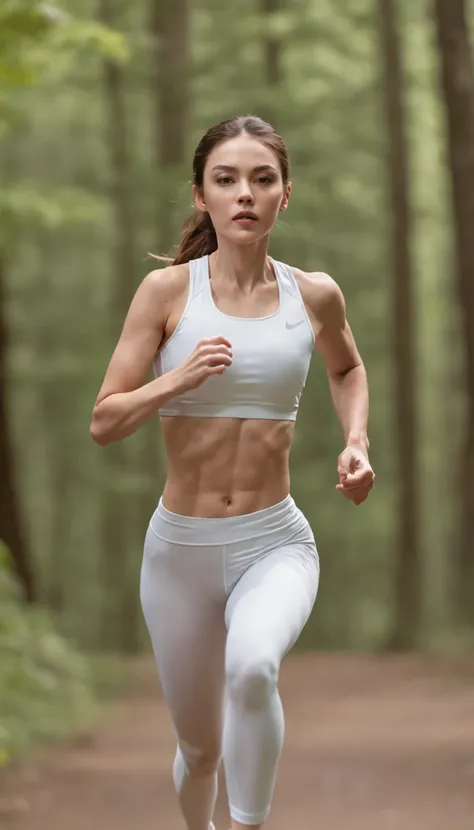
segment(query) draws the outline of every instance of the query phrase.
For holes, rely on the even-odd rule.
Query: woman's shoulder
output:
[[[345,304],[342,292],[336,281],[328,274],[324,272],[307,272],[295,267],[291,267],[294,278],[299,288],[303,302],[311,322],[316,338],[324,326],[331,325],[334,320],[339,326],[345,318]]]
[[[189,266],[187,262],[179,265],[164,265],[164,267],[154,269],[145,276],[142,282],[142,289],[146,291],[151,301],[164,302],[172,302],[179,298],[182,293],[188,290],[189,284]]]
[[[324,272],[307,272],[295,267],[290,266],[294,277],[299,288],[304,302],[319,318],[326,308],[337,306],[344,305],[344,300],[342,292],[336,281],[328,274]]]

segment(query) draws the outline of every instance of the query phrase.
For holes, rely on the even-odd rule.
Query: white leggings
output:
[[[217,771],[223,754],[230,813],[234,820],[249,825],[262,824],[269,812],[283,740],[284,717],[277,685],[281,659],[295,643],[310,614],[316,598],[319,579],[319,561],[312,530],[290,495],[280,503],[250,514],[227,518],[192,518],[169,512],[160,502],[152,518],[146,535],[141,577],[141,600],[165,697],[176,731],[178,744],[174,767],[174,782],[188,830],[209,830],[217,795]]]

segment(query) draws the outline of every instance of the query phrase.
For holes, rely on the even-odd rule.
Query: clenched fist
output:
[[[210,376],[222,374],[232,362],[232,350],[231,343],[222,336],[214,336],[200,341],[190,356],[181,367],[176,370],[177,384],[177,395],[198,387]]]
[[[370,464],[367,456],[363,451],[349,446],[339,455],[337,471],[338,471],[339,483],[335,488],[340,492],[349,500],[353,501],[357,505],[361,504],[367,497],[374,484],[375,475]]]

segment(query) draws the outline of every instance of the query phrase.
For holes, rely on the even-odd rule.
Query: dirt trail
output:
[[[289,657],[282,668],[281,686],[286,716],[286,738],[272,814],[267,823],[268,830],[474,830],[474,667],[421,658],[344,655],[296,655]],[[123,702],[109,711],[95,734],[48,752],[0,782],[0,828],[11,830],[183,830],[171,782],[171,765],[174,754],[174,735],[154,674],[146,674]],[[216,821],[218,830],[226,830],[229,826],[222,778]]]

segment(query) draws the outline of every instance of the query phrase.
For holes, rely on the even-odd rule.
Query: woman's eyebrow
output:
[[[229,165],[219,164],[214,167],[212,171],[219,171],[217,170],[228,172],[238,172],[238,168],[234,166]],[[263,164],[265,165],[260,165],[253,168],[252,172],[256,173],[266,171],[277,172],[273,166],[269,164]]]

